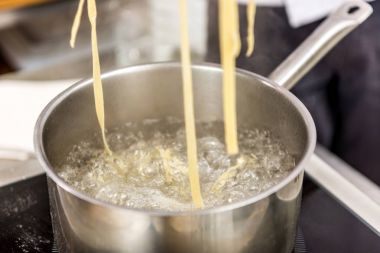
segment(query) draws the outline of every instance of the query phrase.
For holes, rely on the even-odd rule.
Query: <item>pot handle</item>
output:
[[[315,154],[311,158],[310,162],[306,166],[306,173],[311,179],[341,203],[347,209],[376,234],[380,237],[380,206],[379,202],[374,200],[366,190],[369,190],[371,182],[363,177],[358,173],[350,178],[346,175],[339,173],[336,168],[331,167],[328,163]],[[372,186],[372,192],[380,194],[380,189],[376,186]],[[360,187],[358,179],[362,180],[367,186],[365,190],[364,187]],[[345,167],[346,171],[351,169]],[[355,173],[351,171],[351,175]]]
[[[373,11],[372,6],[362,0],[351,0],[346,2],[342,5],[321,24],[307,39],[270,74],[269,79],[286,88],[286,89],[290,89],[313,67],[318,63],[320,59],[324,56],[342,39],[363,22],[372,14]]]
[[[273,71],[268,78],[287,89],[291,89],[314,65],[342,39],[371,15],[373,11],[372,7],[362,0],[351,0],[346,2],[314,31],[285,61]],[[380,205],[370,197],[367,193],[360,189],[357,182],[350,180],[344,175],[338,173],[336,169],[332,167],[318,156],[315,153],[306,167],[306,173],[312,180],[318,184],[339,201],[377,234],[380,235],[380,221],[379,217],[380,209]]]

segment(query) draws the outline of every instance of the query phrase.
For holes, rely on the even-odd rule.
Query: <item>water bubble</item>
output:
[[[99,135],[73,146],[65,161],[60,167],[59,176],[75,188],[95,198],[118,205],[134,208],[174,211],[193,210],[188,173],[184,123],[177,119],[172,118],[165,120],[148,120],[138,123],[127,123],[108,132],[107,137],[114,153],[111,157],[103,151]],[[209,207],[231,203],[254,196],[276,184],[289,174],[296,164],[293,156],[289,154],[279,140],[273,137],[269,130],[243,128],[239,129],[239,138],[240,154],[233,157],[228,156],[225,151],[223,122],[210,122],[197,124],[198,148],[198,162],[202,193],[204,199],[205,207]]]

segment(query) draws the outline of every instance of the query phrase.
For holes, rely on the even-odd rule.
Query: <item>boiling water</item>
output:
[[[114,129],[108,133],[108,140],[113,151],[113,157],[106,153],[100,142],[94,141],[97,137],[90,141],[84,141],[73,147],[66,160],[59,170],[59,175],[69,184],[78,190],[98,199],[122,206],[141,209],[174,211],[193,210],[188,174],[185,138],[185,133],[182,122],[171,119],[165,120],[147,120],[141,123],[130,123]],[[278,183],[282,179],[288,175],[295,165],[295,159],[286,150],[279,140],[273,137],[269,131],[256,129],[239,129],[239,140],[240,152],[238,156],[231,157],[226,154],[224,142],[224,131],[222,122],[197,124],[198,163],[202,192],[206,208],[242,200],[255,195]]]

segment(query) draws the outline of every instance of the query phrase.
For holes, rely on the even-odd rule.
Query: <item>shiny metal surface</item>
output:
[[[323,188],[327,190],[330,194],[350,210],[355,215],[371,229],[380,236],[380,205],[374,200],[369,197],[366,193],[362,191],[352,182],[340,174],[327,163],[314,154],[306,167],[307,174]]]
[[[354,29],[367,19],[373,12],[372,6],[362,0],[348,0],[322,23],[302,45],[295,50],[270,76],[269,78],[279,84],[288,89],[290,89],[332,48],[342,39]]]
[[[279,184],[250,199],[224,206],[192,212],[177,213],[133,210],[112,205],[93,199],[75,190],[60,179],[56,174],[56,170],[65,157],[71,146],[92,132],[97,131],[96,117],[93,107],[91,80],[82,81],[67,90],[48,105],[39,120],[36,129],[36,148],[37,154],[49,178],[49,187],[54,229],[61,252],[229,252],[290,252],[293,246],[300,201],[304,164],[315,148],[315,130],[313,122],[309,114],[302,104],[289,92],[265,78],[246,71],[239,71],[237,76],[238,112],[238,121],[248,127],[265,127],[271,129],[297,158],[297,165],[293,172]],[[181,66],[175,63],[166,63],[131,67],[111,72],[103,76],[106,101],[107,123],[108,127],[119,125],[127,121],[137,121],[148,118],[157,118],[169,116],[182,117],[183,108],[181,82]],[[193,66],[196,115],[197,121],[209,121],[222,118],[221,71],[218,66]]]
[[[269,78],[285,88],[290,89],[334,46],[349,33],[363,22],[372,14],[373,10],[369,4],[361,0],[350,0],[344,4],[334,13],[299,47],[271,74]],[[356,172],[351,171],[347,166],[342,167],[341,163],[334,163],[335,167],[341,167],[340,173],[322,159],[315,153],[306,168],[306,173],[314,181],[333,196],[370,228],[376,233],[380,235],[380,209],[379,200],[370,197],[379,194],[378,187],[374,186],[371,182],[364,178]],[[369,188],[373,192],[368,192]]]
[[[64,159],[71,146],[89,134],[97,124],[93,103],[91,80],[82,81],[67,90],[51,102],[42,113],[36,126],[35,141],[37,155],[49,178],[49,188],[54,232],[61,252],[182,252],[234,253],[253,252],[261,253],[270,252],[290,252],[293,246],[297,219],[299,211],[303,174],[303,170],[314,149],[316,136],[313,122],[309,114],[301,102],[285,89],[268,79],[246,71],[237,71],[237,107],[239,124],[250,127],[266,127],[279,137],[289,150],[297,159],[297,164],[292,173],[279,184],[250,199],[219,207],[191,212],[175,213],[128,209],[101,202],[75,190],[58,177],[56,170]],[[103,75],[107,120],[107,126],[111,127],[129,121],[137,121],[147,118],[160,118],[168,116],[183,117],[180,65],[168,63],[133,67],[122,69]],[[198,121],[209,121],[222,118],[221,70],[214,66],[194,66],[195,113]],[[300,45],[306,57],[299,57],[289,62],[288,68],[279,68],[271,77],[281,84],[287,84],[280,77],[289,71],[288,79],[298,80],[319,58],[305,50],[325,52],[333,46],[328,38],[339,38],[340,29],[330,29],[327,34],[320,34],[325,40],[314,39],[315,46]]]
[[[359,172],[360,168],[354,168],[322,146],[318,144],[315,151],[315,155],[319,156],[319,157],[333,168],[337,172],[346,179],[352,184],[374,201],[380,206],[380,186],[379,186],[364,175]],[[380,213],[379,218],[380,220]]]

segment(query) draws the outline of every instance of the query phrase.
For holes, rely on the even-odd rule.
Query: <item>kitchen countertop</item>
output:
[[[39,69],[23,71],[8,73],[10,74],[0,75],[0,80],[47,80],[68,79],[72,78],[75,79],[87,77],[90,77],[91,73],[91,64],[90,59],[79,59],[72,62],[67,63],[67,62],[49,66]],[[0,174],[6,170],[10,168],[18,168],[25,165],[25,161],[5,160],[0,160]],[[30,170],[30,166],[26,166],[27,170],[26,174],[35,175],[39,169],[34,166],[32,170]],[[10,178],[15,177],[6,172],[6,175],[2,174],[2,178]],[[108,66],[112,67],[111,61],[108,61],[102,64],[107,67]],[[70,66],[69,68],[66,66]]]
[[[72,60],[71,61],[47,66],[40,68],[15,72],[3,75],[0,75],[0,80],[48,80],[71,79],[77,79],[90,77],[92,74],[92,66],[90,57],[81,58]],[[103,72],[117,67],[115,60],[113,55],[109,53],[102,53],[101,56],[101,66]]]

